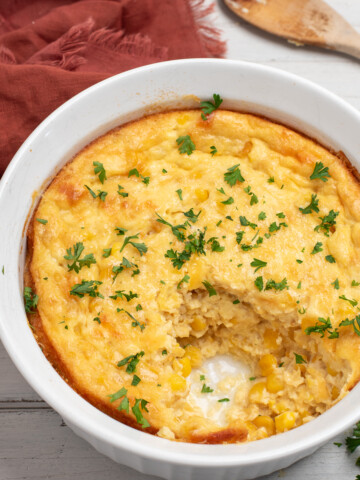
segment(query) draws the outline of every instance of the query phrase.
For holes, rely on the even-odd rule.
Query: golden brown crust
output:
[[[323,149],[309,140],[304,135],[300,136],[296,133],[276,124],[269,124],[268,120],[250,115],[242,115],[231,112],[225,112],[220,115],[213,114],[206,123],[199,118],[194,120],[193,128],[197,146],[199,144],[199,150],[208,148],[204,139],[208,135],[218,135],[217,140],[221,146],[222,137],[220,129],[224,127],[225,121],[222,116],[239,121],[239,123],[248,133],[244,134],[237,151],[233,150],[229,147],[230,151],[227,155],[233,154],[235,158],[232,159],[231,163],[222,169],[223,172],[230,166],[240,161],[246,163],[249,157],[253,163],[255,172],[264,168],[262,161],[260,147],[266,146],[268,155],[275,167],[276,164],[275,159],[279,164],[279,177],[282,169],[294,170],[294,176],[296,180],[294,183],[294,195],[299,195],[300,190],[298,186],[306,187],[307,195],[313,187],[315,192],[320,196],[324,185],[318,182],[309,186],[306,179],[310,174],[314,166],[315,162],[324,158],[325,165],[329,165],[341,185],[352,186],[351,194],[355,199],[359,192],[359,175],[354,168],[342,153],[338,153],[336,157],[329,152]],[[142,430],[141,426],[136,422],[133,416],[117,410],[117,403],[111,404],[104,395],[100,396],[93,393],[90,389],[85,387],[74,374],[60,352],[53,344],[43,323],[41,316],[37,312],[29,316],[29,320],[35,331],[35,335],[47,358],[58,372],[73,389],[93,405],[111,416],[124,423],[140,430]],[[141,219],[147,233],[142,234],[141,240],[150,241],[157,235],[160,237],[164,235],[164,227],[158,223],[155,215],[162,206],[157,195],[145,197],[138,193],[137,196],[132,196],[119,200],[118,196],[110,191],[106,201],[97,203],[98,212],[106,216],[111,216],[120,211],[123,217],[126,225],[129,229],[130,234],[136,234],[140,229],[136,224],[137,219]],[[79,173],[73,170],[73,159],[58,174],[53,180],[49,189],[56,193],[55,198],[59,203],[61,211],[67,212],[77,208],[79,204],[86,204],[90,198],[87,191],[83,188],[83,183],[88,180],[83,181],[81,177],[76,177]],[[244,427],[238,428],[233,428],[229,425],[224,428],[214,431],[214,425],[201,428],[185,430],[181,433],[175,432],[175,439],[197,443],[232,443],[245,441],[248,437],[248,429]],[[91,143],[86,147],[75,157],[75,161],[81,161],[84,169],[84,159],[87,159],[88,165],[86,168],[91,169],[92,162],[95,158],[93,154],[101,151],[100,147],[109,148],[110,156],[112,153],[111,146],[111,142],[116,142],[121,136],[124,128],[129,133],[133,125],[135,132],[135,137],[139,139],[139,146],[142,142],[146,142],[146,138],[141,138],[142,132],[138,130],[138,122],[132,122],[131,124],[115,129]],[[352,378],[345,378],[348,373],[348,362],[351,362],[351,354],[346,350],[349,343],[344,335],[340,342],[329,341],[325,338],[320,347],[323,357],[327,362],[337,354],[343,363],[342,365],[344,378],[341,379],[341,387],[347,381],[347,388],[351,389],[354,384],[358,381],[359,375],[359,371],[352,371]],[[275,303],[280,298],[282,303],[280,309],[279,304],[274,306],[278,309],[278,315],[289,315],[293,329],[295,326],[294,320],[298,307],[295,302],[294,296],[289,295],[286,291],[276,294],[268,293],[264,299],[264,303],[261,307],[261,313],[267,321],[271,321],[264,312],[271,310]],[[121,344],[128,335],[127,330],[124,330],[122,325],[114,324],[108,312],[103,312],[101,316],[102,330],[94,331],[90,340],[95,342],[108,338],[115,340]],[[120,177],[115,183],[122,183],[127,181],[127,173],[130,168],[136,167],[147,176],[148,160],[130,149],[124,148],[126,154],[123,161],[125,166],[121,165],[115,173],[110,172],[115,178]],[[148,316],[145,321],[147,327],[145,331],[144,337],[150,332],[157,331],[157,325],[160,325],[164,316],[168,319],[168,314],[163,312],[172,312],[171,308],[167,305],[163,308],[160,303],[166,304],[169,299],[173,295],[171,291],[166,291],[166,287],[161,287],[164,291],[159,290],[153,295],[157,302],[158,308],[161,313],[162,319],[156,316]],[[33,262],[34,229],[39,226],[35,224],[35,219],[39,214],[37,209],[29,225],[28,234],[28,246],[26,262],[25,283],[38,293],[36,286],[39,282],[39,278],[35,279],[32,274],[31,265]],[[214,258],[212,274],[214,281],[219,282],[219,288],[231,290],[231,305],[236,295],[240,296],[244,294],[244,285],[231,284],[218,276],[220,272],[219,267],[214,263],[218,260]],[[360,210],[355,202],[350,201],[344,197],[343,193],[339,190],[338,195],[340,199],[339,206],[343,207],[346,214],[342,217],[346,219],[351,217],[350,227],[353,228],[353,222],[360,218]],[[306,326],[314,325],[317,317],[327,315],[323,312],[327,307],[327,302],[321,304],[312,306],[304,317],[299,317],[300,324],[303,332]],[[181,181],[183,176],[188,178],[188,182],[199,179],[199,171],[190,165],[190,159],[184,156],[182,159],[187,166],[180,165],[179,171],[177,179]],[[158,407],[155,400],[150,405],[150,414],[149,418],[155,418],[156,420],[161,417],[160,409],[169,407],[166,403],[166,407],[159,402]],[[149,119],[144,119],[145,125],[145,130],[149,129],[151,141],[156,137],[160,145],[161,141],[156,122],[155,128],[150,125]],[[315,370],[309,380],[304,374],[301,380],[298,379],[295,381],[308,382],[310,390],[314,388],[314,381],[319,382],[322,380]],[[67,292],[73,284],[80,281],[81,275],[75,278],[74,274],[70,274],[64,283]],[[159,424],[146,429],[145,432],[156,434],[170,438],[167,432],[162,432]],[[321,384],[324,405],[328,402],[327,398],[336,395],[330,392],[329,386]],[[156,387],[165,387],[160,384],[156,385],[156,381],[161,382],[168,382],[168,377],[162,377],[162,380],[151,380],[153,374],[151,372],[151,368],[147,372],[148,379],[154,382],[153,388],[155,392]],[[171,114],[169,118],[173,118],[176,115],[189,117],[191,122],[195,115],[194,111],[184,111]],[[175,275],[182,272],[171,272],[173,276],[169,282],[173,284],[177,296],[180,295],[176,286],[181,278]],[[251,296],[244,300],[244,306],[251,305],[254,303],[254,295],[257,302],[259,293],[255,290],[255,292],[251,292]],[[200,270],[203,269],[203,278],[207,279],[212,269],[208,266],[200,265]],[[166,121],[166,114],[161,114],[154,117],[154,121],[159,122],[162,126]],[[314,341],[304,336],[300,329],[294,341]],[[158,269],[160,270],[168,266],[169,261],[162,258],[158,265]],[[173,358],[175,363],[177,358],[186,357],[185,349],[180,349],[181,353],[175,353]],[[301,206],[305,206],[309,199],[306,197],[300,199],[300,196],[295,199]],[[192,259],[189,263],[189,267],[199,270],[199,262]],[[214,202],[209,205],[209,210],[217,207],[218,213],[223,211],[225,207],[217,206]],[[77,237],[68,237],[66,245],[66,248],[77,241]],[[130,289],[132,280],[129,276],[122,288]],[[128,395],[131,402],[134,402],[137,394],[131,390]],[[324,197],[332,195],[336,192],[336,186],[334,182],[334,190],[328,189]],[[359,256],[356,246],[351,253],[353,261]],[[201,281],[197,287],[184,285],[184,288],[195,291],[200,287]],[[194,344],[198,345],[196,338],[196,333],[190,329],[191,333],[194,337],[190,337]],[[174,364],[168,363],[166,366],[168,372],[175,369]],[[291,221],[294,220],[294,213],[289,211],[286,215]],[[231,194],[238,195],[243,194],[235,188],[231,190]],[[321,281],[317,286],[315,281],[312,287],[316,289],[323,288]],[[266,330],[265,326],[261,323],[261,335],[265,335]],[[287,273],[287,277],[291,279],[294,270],[290,269]],[[117,359],[125,357],[128,353],[125,349]],[[340,398],[339,393],[332,399],[334,404]],[[161,350],[161,342],[165,342],[166,337],[164,335],[157,348]],[[166,385],[166,398],[170,398],[168,385]],[[34,268],[38,274],[39,264],[39,258]],[[350,337],[355,341],[353,349],[357,348],[357,338]],[[194,203],[188,203],[184,210],[194,206]],[[134,257],[136,262],[142,262],[144,258]],[[246,311],[250,321],[255,312],[250,313]],[[205,207],[198,203],[196,209],[202,208],[205,213]],[[62,256],[60,255],[57,266],[63,263]],[[300,164],[306,172],[303,180],[303,173],[299,167]],[[163,242],[160,247],[155,247],[160,251],[165,248]],[[314,410],[308,417],[309,418],[319,413]],[[230,140],[235,131],[230,129],[229,134]],[[331,245],[329,241],[329,248],[336,250],[336,245]],[[67,294],[68,300],[73,302],[75,300]],[[335,234],[335,227],[330,229],[331,234]],[[243,273],[245,279],[250,276],[249,273]],[[346,388],[344,386],[341,395],[346,394]],[[344,255],[343,260],[345,268],[347,260]],[[154,307],[152,303],[150,309],[154,315]],[[254,439],[263,437],[254,437],[249,432],[250,438]],[[100,271],[104,268],[98,260]],[[309,345],[305,348],[315,348],[313,344]],[[65,251],[64,246],[61,244],[61,252]],[[113,393],[114,389],[109,389],[108,394]],[[226,149],[228,144],[224,141],[224,149]],[[81,181],[74,182],[74,176]],[[282,251],[286,242],[280,245]],[[312,303],[309,295],[306,301]],[[97,306],[94,311],[93,316],[97,314]],[[173,345],[174,351],[180,347]],[[155,356],[155,346],[151,354]],[[51,227],[55,230],[60,227],[56,226]],[[134,338],[130,338],[130,342],[135,342]],[[150,245],[149,251],[155,248]],[[279,273],[283,273],[284,265],[282,268]],[[156,392],[154,399],[159,398]],[[210,431],[203,433],[204,428]],[[191,275],[192,279],[190,283],[193,282],[194,275]],[[217,179],[222,174],[217,173]],[[87,171],[86,178],[90,178]],[[180,338],[186,336],[181,333]],[[264,434],[260,427],[260,434]],[[49,241],[45,236],[44,241]],[[129,352],[135,353],[136,349]],[[188,177],[186,177],[188,171],[190,172]],[[157,188],[161,188],[160,182]],[[47,231],[51,233],[49,226]],[[273,238],[281,238],[280,235]],[[73,238],[70,244],[69,238]],[[102,248],[109,246],[104,244]],[[267,253],[271,256],[271,250]],[[341,258],[339,258],[339,264],[341,264]],[[278,282],[282,278],[276,278]],[[176,399],[179,405],[180,399]],[[276,204],[274,213],[278,206]],[[263,251],[267,252],[265,246]],[[186,270],[187,274],[192,272]],[[229,187],[226,184],[226,191]],[[330,294],[333,294],[333,287]],[[155,181],[155,176],[151,179]],[[324,268],[329,268],[326,264]],[[158,273],[154,271],[154,276]],[[273,324],[278,324],[276,320]],[[300,323],[305,319],[305,323]],[[273,407],[275,412],[277,407]],[[190,169],[193,168],[194,174]],[[215,223],[213,218],[210,220]],[[116,372],[112,375],[118,375]],[[348,225],[344,226],[349,229]],[[146,258],[150,257],[149,253]],[[225,323],[226,327],[230,326]],[[221,200],[217,200],[218,204]],[[270,264],[270,256],[268,262]],[[120,288],[119,284],[116,288]],[[338,325],[338,321],[334,326]],[[350,331],[347,335],[351,335]],[[179,336],[178,332],[175,336]],[[175,212],[175,207],[172,207]],[[253,257],[257,256],[258,252]],[[310,260],[315,260],[315,257]],[[277,218],[274,219],[279,222]],[[114,360],[111,361],[116,364]],[[101,187],[101,185],[95,185]]]

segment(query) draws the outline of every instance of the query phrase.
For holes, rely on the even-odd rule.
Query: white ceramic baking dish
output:
[[[309,454],[340,432],[360,420],[360,384],[335,406],[315,420],[292,431],[248,444],[226,445],[202,445],[171,442],[125,426],[95,408],[74,392],[62,379],[44,357],[27,324],[22,297],[26,223],[35,197],[39,196],[54,174],[79,150],[93,139],[116,126],[149,113],[169,108],[199,106],[194,95],[202,99],[210,99],[213,93],[219,93],[225,99],[222,107],[259,113],[295,128],[335,150],[342,150],[353,164],[360,170],[360,114],[341,99],[314,84],[282,71],[249,63],[225,60],[194,59],[161,63],[133,70],[111,78],[92,87],[67,102],[47,118],[31,135],[16,154],[0,183],[0,271],[4,265],[4,274],[0,274],[0,334],[6,349],[20,372],[41,397],[58,412],[75,432],[90,443],[99,451],[117,461],[145,473],[173,480],[250,479],[283,468]]]

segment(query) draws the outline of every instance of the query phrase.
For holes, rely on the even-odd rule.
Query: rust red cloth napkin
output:
[[[0,177],[21,144],[40,122],[61,104],[84,89],[112,75],[140,66],[161,61],[183,58],[210,57],[221,57],[226,49],[218,31],[209,24],[208,16],[213,8],[203,5],[205,0],[1,0],[0,5]]]

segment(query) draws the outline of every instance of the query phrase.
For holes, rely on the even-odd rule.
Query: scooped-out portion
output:
[[[109,132],[86,147],[59,172],[41,198],[29,228],[24,297],[30,325],[45,355],[66,381],[89,402],[125,424],[170,440],[201,443],[233,443],[257,440],[288,431],[316,418],[344,397],[360,379],[360,267],[360,187],[354,170],[342,159],[299,133],[260,117],[219,109],[219,96],[201,110],[175,111],[149,116]]]

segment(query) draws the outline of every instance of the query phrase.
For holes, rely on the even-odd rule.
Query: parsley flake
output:
[[[33,291],[31,287],[24,287],[24,294],[23,292],[24,299],[25,311],[28,313],[34,313],[34,311],[37,307],[38,302],[39,298]]]
[[[36,217],[36,221],[37,221],[42,224],[45,225],[48,223],[48,220],[37,218]]]
[[[136,368],[139,362],[141,357],[143,357],[145,353],[144,351],[141,351],[137,353],[137,354],[126,357],[117,363],[117,367],[119,367],[127,365],[126,372],[130,374],[134,373],[136,372]]]
[[[229,402],[231,400],[228,398],[221,398],[223,399],[219,399],[218,402],[221,403],[225,402]]]
[[[330,263],[336,263],[336,262],[335,258],[331,255],[327,255],[326,257],[325,255],[325,260]]]
[[[144,255],[147,251],[148,249],[145,243],[137,243],[132,240],[137,239],[138,239],[139,234],[135,234],[137,235],[127,236],[125,237],[124,242],[120,250],[121,253],[128,244],[129,244],[136,248],[140,254],[140,256]]]
[[[354,299],[352,299],[352,300],[345,297],[345,295],[341,295],[340,297],[339,295],[339,299],[343,300],[348,302],[354,307],[358,305],[358,302]]]
[[[201,212],[201,209],[196,215],[194,212],[192,207],[189,211],[183,213],[192,223],[196,223]]]
[[[266,214],[263,210],[262,212],[260,212],[258,216],[258,220],[262,220],[266,219]]]
[[[143,399],[135,399],[135,403],[133,407],[132,408],[132,412],[133,412],[138,423],[142,425],[142,428],[146,428],[150,427],[150,423],[144,418],[142,413],[141,410],[148,412],[146,406],[149,402]]]
[[[85,266],[90,268],[91,264],[95,264],[96,262],[93,254],[88,254],[82,259],[79,258],[85,247],[82,242],[77,242],[73,247],[66,250],[67,254],[63,257],[67,260],[72,261],[72,263],[67,265],[69,272],[73,270],[77,273]],[[73,248],[73,253],[71,252]]]
[[[322,230],[325,236],[329,237],[329,232],[333,233],[335,230],[335,226],[336,222],[335,218],[339,215],[339,212],[335,212],[334,210],[331,210],[328,215],[318,218],[322,221],[319,225],[314,228],[314,230],[318,232]]]
[[[339,281],[337,278],[335,281],[330,284],[334,286],[334,290],[335,289],[339,290],[340,286],[339,288]]]
[[[266,266],[267,264],[267,262],[254,258],[250,265],[255,268],[255,273],[260,269]]]
[[[123,186],[122,188],[122,186],[118,184],[118,189],[117,193],[121,196],[124,197],[124,198],[129,196],[129,194],[125,192],[120,191],[125,189],[124,188]]]
[[[213,156],[218,152],[216,147],[215,146],[211,146],[210,149],[210,154]]]
[[[94,169],[94,173],[98,175],[100,181],[103,185],[104,182],[107,178],[105,169],[102,163],[96,161],[94,162],[93,163]]]
[[[185,154],[185,153],[189,156],[192,154],[196,147],[191,138],[189,135],[185,135],[187,136],[181,136],[176,139],[176,143],[177,143],[179,147],[178,146],[179,151],[181,154]]]
[[[206,280],[201,283],[205,286],[205,287],[209,294],[209,297],[216,295],[217,295],[217,293],[214,287]]]
[[[78,296],[79,297],[83,299],[84,295],[89,295],[91,297],[95,297],[104,298],[97,289],[98,289],[98,285],[102,285],[102,282],[94,280],[88,281],[84,280],[83,279],[81,284],[76,284],[72,287],[70,291],[70,295]]]
[[[339,336],[338,329],[332,330],[332,325],[329,317],[327,319],[319,317],[318,320],[314,326],[307,327],[305,330],[306,335],[310,335],[312,333],[319,333],[321,338],[323,338],[326,332],[327,334],[328,332],[328,338],[331,339],[338,338]]]
[[[322,251],[323,251],[322,245],[324,245],[320,242],[317,242],[313,249],[311,253],[311,255],[314,255]]]
[[[131,384],[132,386],[136,386],[140,383],[141,379],[135,374],[133,377]]]
[[[214,111],[219,108],[223,100],[220,96],[219,94],[213,94],[213,98],[214,102],[208,101],[203,101],[199,104],[203,112],[201,115],[201,117],[205,122],[208,118],[208,114],[209,115]]]
[[[107,249],[103,249],[103,253],[104,252],[102,256],[105,258],[107,258],[111,255],[112,249],[113,248],[109,248]]]
[[[178,189],[177,191],[176,189],[176,192],[178,195],[181,201],[183,200],[182,195],[182,189]]]
[[[296,364],[306,364],[307,362],[301,355],[294,352],[295,360]]]
[[[224,181],[228,183],[231,187],[235,185],[237,181],[241,183],[245,181],[245,180],[242,176],[239,168],[240,164],[238,164],[229,168],[225,174],[224,175]]]
[[[299,208],[300,212],[304,214],[309,214],[314,211],[314,212],[318,213],[319,212],[318,203],[319,201],[316,194],[312,194],[310,203],[307,207],[303,208]]]
[[[201,393],[211,393],[215,390],[211,389],[211,387],[205,385],[207,384],[203,384],[201,391]]]
[[[228,199],[224,201],[220,202],[225,205],[229,205],[234,203],[234,201],[233,197],[228,197]]]
[[[182,284],[185,282],[185,283],[189,283],[190,277],[190,276],[186,274],[180,281],[177,286],[177,289],[180,289]]]
[[[322,180],[323,182],[327,182],[330,177],[328,167],[324,167],[323,163],[321,162],[316,162],[316,164],[314,168],[314,170],[310,177],[311,180],[318,179]]]
[[[354,280],[352,280],[351,285],[352,287],[356,287],[360,285],[360,283]]]
[[[354,330],[355,333],[359,336],[360,336],[360,315],[357,315],[356,317],[351,320],[347,319],[343,320],[339,325],[340,326],[352,326]]]
[[[263,279],[262,275],[261,277],[260,275],[259,278],[258,276],[254,282],[255,285],[259,291],[262,291],[263,289],[264,284]]]
[[[249,222],[244,216],[240,216],[239,218],[241,226],[251,226],[249,227],[255,230],[255,229],[257,226],[257,224]]]
[[[87,189],[91,195],[94,199],[98,198],[102,201],[105,202],[105,199],[108,193],[104,191],[98,190],[98,194],[95,194],[95,193],[91,188],[86,185],[84,185]]]

